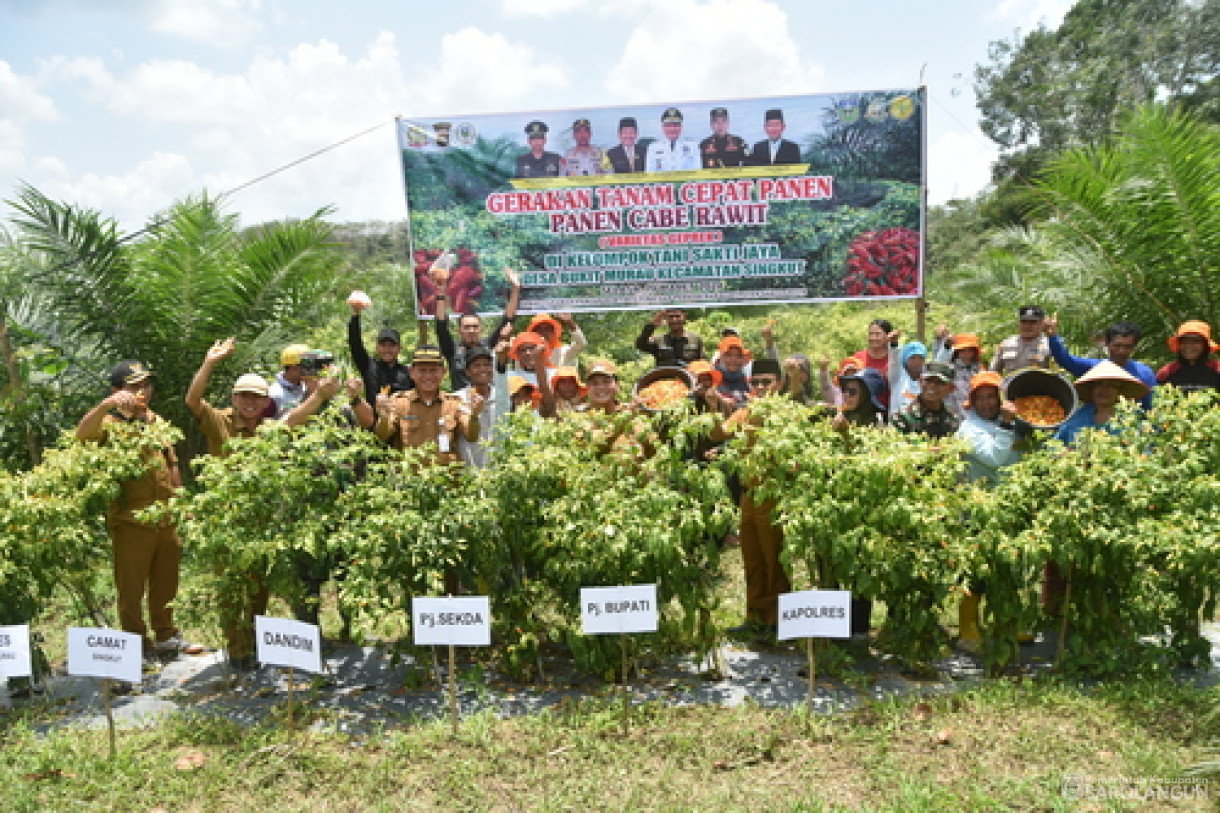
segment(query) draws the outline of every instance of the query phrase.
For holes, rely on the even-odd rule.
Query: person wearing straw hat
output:
[[[1156,376],[1158,384],[1170,384],[1189,392],[1211,389],[1220,389],[1220,361],[1210,357],[1220,346],[1212,340],[1210,326],[1204,321],[1188,321],[1180,325],[1174,335],[1168,338],[1167,343],[1177,358],[1157,371]]]
[[[1139,400],[1148,395],[1149,386],[1109,360],[1102,360],[1074,383],[1082,404],[1069,419],[1062,424],[1054,437],[1068,445],[1073,445],[1081,431],[1092,428],[1099,428],[1110,432],[1109,422],[1114,416],[1120,398]]]

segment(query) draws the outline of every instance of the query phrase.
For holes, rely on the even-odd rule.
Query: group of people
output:
[[[766,137],[751,145],[743,137],[729,133],[729,114],[726,108],[718,107],[709,111],[711,134],[699,141],[683,135],[684,116],[680,109],[671,106],[661,114],[661,137],[641,141],[637,117],[622,117],[618,124],[618,144],[606,150],[592,144],[592,125],[588,118],[578,118],[570,125],[574,145],[562,155],[546,150],[550,126],[542,120],[533,120],[524,127],[529,151],[516,159],[516,176],[522,178],[570,176],[709,169],[803,163],[799,145],[783,137],[786,126],[783,111],[777,108],[766,110],[762,127]]]
[[[1168,341],[1177,358],[1156,372],[1131,357],[1141,335],[1136,324],[1118,321],[1105,331],[1105,359],[1072,355],[1058,335],[1058,320],[1035,305],[1018,310],[1019,331],[1000,343],[988,364],[977,336],[938,328],[932,350],[917,341],[901,343],[899,332],[883,318],[870,323],[867,347],[843,360],[832,377],[828,359],[818,361],[819,398],[811,359],[799,353],[780,356],[770,322],[763,330],[764,352],[755,358],[734,329],[726,329],[709,358],[702,338],[688,330],[683,310],[659,311],[642,329],[634,345],[659,367],[684,368],[694,408],[721,417],[708,442],[717,444],[756,425],[751,405],[760,398],[779,394],[809,406],[824,404],[833,426],[847,439],[865,428],[891,424],[901,432],[936,438],[958,435],[969,444],[968,477],[991,482],[1020,457],[1020,440],[1031,430],[1004,395],[1004,378],[1017,370],[1056,364],[1074,376],[1081,407],[1061,424],[1056,436],[1070,444],[1084,428],[1106,428],[1123,396],[1147,404],[1156,385],[1173,384],[1185,389],[1220,388],[1220,368],[1209,324],[1186,321]],[[213,455],[224,456],[230,439],[252,436],[269,420],[297,427],[326,412],[398,449],[429,448],[437,465],[493,465],[497,423],[511,411],[528,410],[548,419],[568,412],[615,413],[641,406],[621,398],[617,367],[609,359],[589,359],[579,371],[587,340],[571,315],[533,315],[524,331],[514,334],[518,290],[515,285],[504,315],[487,335],[477,314],[460,314],[455,342],[442,304],[436,324],[438,344],[420,343],[404,362],[400,333],[388,327],[378,331],[373,355],[364,348],[361,317],[368,300],[353,296],[348,346],[357,375],[338,377],[333,354],[294,344],[283,350],[274,382],[248,371],[233,382],[227,407],[213,407],[205,398],[215,367],[235,352],[234,339],[219,339],[207,352],[184,397]],[[182,483],[173,448],[150,454],[147,474],[126,482],[106,517],[114,551],[114,572],[121,628],[142,636],[149,657],[199,650],[182,639],[172,617],[182,547],[171,522],[142,523],[135,512],[169,497]],[[774,516],[774,501],[754,498],[750,482],[732,487],[740,508],[739,536],[746,577],[745,623],[734,634],[774,635],[778,595],[790,589],[780,559],[784,538]],[[129,359],[110,370],[110,393],[82,418],[75,434],[83,441],[105,442],[114,426],[164,420],[149,409],[154,377],[148,365]],[[266,610],[267,594],[262,589],[235,616],[227,634],[230,661],[239,669],[255,667],[249,618]],[[963,603],[960,631],[966,642],[977,638],[978,588]],[[303,620],[316,620],[316,603],[295,610]],[[867,611],[855,630],[867,632]]]

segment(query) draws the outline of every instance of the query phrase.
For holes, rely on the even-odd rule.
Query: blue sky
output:
[[[986,184],[995,150],[977,128],[971,81],[975,64],[986,60],[988,42],[1060,22],[1071,0],[599,0],[352,0],[345,4],[312,0],[0,0],[0,197],[9,198],[22,180],[52,197],[100,210],[131,230],[177,199],[203,191],[221,193],[366,130],[371,132],[231,195],[228,206],[247,223],[305,215],[333,205],[336,220],[400,220],[406,214],[392,118],[689,101],[917,86],[922,78],[929,91],[929,196],[932,203],[975,193]]]

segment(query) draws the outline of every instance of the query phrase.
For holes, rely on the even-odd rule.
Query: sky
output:
[[[1061,22],[1072,0],[466,0],[348,0],[0,0],[0,200],[12,199],[23,182],[52,198],[98,211],[132,232],[175,201],[191,196],[225,194],[226,208],[245,223],[303,217],[330,206],[334,222],[403,220],[406,209],[393,117],[429,117],[917,87],[928,86],[928,193],[931,204],[975,194],[986,186],[997,150],[978,128],[972,84],[975,65],[987,61],[988,43]],[[0,204],[0,222],[13,212]]]

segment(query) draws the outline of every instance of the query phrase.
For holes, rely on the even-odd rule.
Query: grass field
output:
[[[205,716],[179,715],[148,729],[120,731],[117,759],[110,760],[105,730],[70,730],[38,735],[36,728],[53,710],[29,709],[4,718],[0,781],[6,810],[365,810],[448,809],[831,810],[835,809],[942,810],[1172,809],[1212,809],[1219,788],[1178,787],[1178,798],[1141,797],[1118,802],[1071,798],[1073,775],[1098,783],[1122,777],[1168,782],[1205,757],[1205,747],[1218,735],[1217,692],[1164,682],[1082,688],[1052,682],[1004,681],[933,700],[891,699],[832,716],[762,709],[751,704],[738,708],[637,706],[629,733],[621,733],[619,708],[613,701],[589,700],[531,716],[500,719],[488,714],[465,719],[456,738],[444,721],[400,725],[360,738],[283,729],[281,716],[252,727]],[[1158,793],[1155,783],[1138,793]]]

